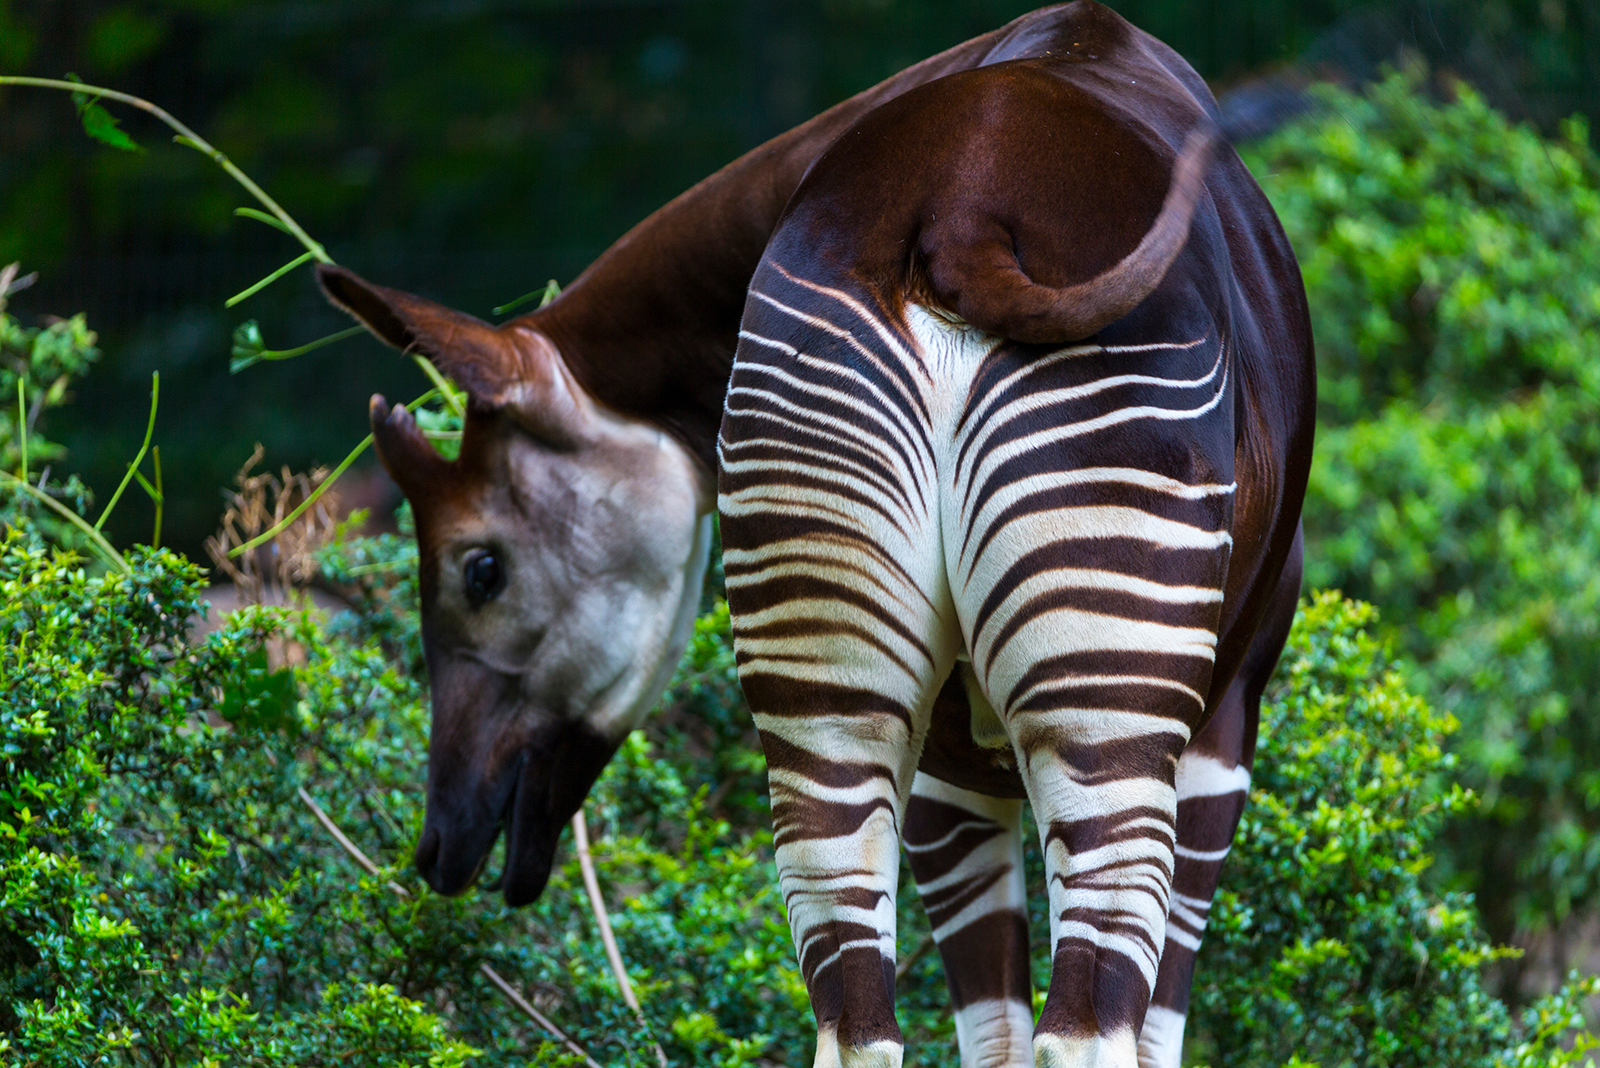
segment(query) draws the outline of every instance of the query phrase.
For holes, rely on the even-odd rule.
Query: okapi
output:
[[[906,70],[731,163],[632,229],[549,306],[498,327],[331,267],[320,269],[327,295],[394,346],[426,355],[470,396],[459,460],[440,459],[403,408],[372,399],[375,444],[416,511],[424,637],[433,698],[426,818],[415,861],[434,890],[458,894],[474,881],[504,823],[508,904],[532,902],[546,884],[558,835],[615,749],[657,698],[687,639],[719,506],[739,671],[768,759],[779,880],[818,1025],[817,1065],[899,1065],[903,1042],[893,1014],[895,890],[903,840],[945,962],[964,1065],[1177,1065],[1195,953],[1248,785],[1261,694],[1287,634],[1300,579],[1298,521],[1311,452],[1314,376],[1307,311],[1296,261],[1264,196],[1234,152],[1216,142],[1217,107],[1200,78],[1171,50],[1090,0],[1036,12]],[[1054,970],[1038,1025],[1031,1014],[1020,829],[1021,799],[1031,802],[1047,865]]]

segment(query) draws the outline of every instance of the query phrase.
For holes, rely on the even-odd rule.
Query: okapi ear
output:
[[[578,437],[584,408],[574,394],[574,386],[554,345],[541,334],[525,327],[500,328],[427,299],[367,282],[347,269],[334,265],[317,265],[318,279],[328,300],[357,318],[377,337],[400,350],[421,354],[464,389],[477,407],[504,411],[537,435],[558,443]]]
[[[374,446],[384,467],[415,508],[434,497],[449,478],[451,463],[443,458],[427,440],[404,404],[390,407],[382,395],[374,394],[369,402],[369,416],[373,432]]]

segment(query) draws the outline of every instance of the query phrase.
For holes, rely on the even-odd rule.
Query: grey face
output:
[[[427,817],[415,859],[434,889],[456,894],[472,883],[503,825],[507,833],[506,900],[514,905],[533,901],[545,885],[557,837],[624,736],[638,725],[666,684],[692,628],[711,536],[705,479],[683,449],[663,434],[590,408],[584,432],[553,448],[504,415],[472,418],[453,489],[416,508],[422,544],[424,637],[433,694]]]
[[[643,422],[602,409],[578,386],[550,340],[521,323],[495,327],[412,295],[371,285],[341,268],[318,270],[328,296],[397,348],[424,354],[468,391],[471,400],[459,460],[446,461],[428,444],[405,409],[372,399],[373,438],[384,464],[411,501],[417,518],[424,641],[433,695],[426,813],[415,862],[432,887],[457,894],[474,882],[502,828],[507,832],[506,900],[513,905],[534,901],[546,883],[557,838],[622,738],[638,724],[664,688],[690,634],[709,548],[714,480],[676,440]]]

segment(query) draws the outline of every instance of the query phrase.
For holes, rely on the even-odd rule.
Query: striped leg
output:
[[[769,275],[777,298],[754,288],[723,418],[720,485],[724,559],[740,677],[767,755],[780,886],[818,1027],[817,1066],[898,1066],[903,1040],[894,1017],[895,911],[902,818],[935,695],[954,664],[959,639],[940,552],[932,460],[919,393],[856,334],[792,307],[794,285]],[[794,346],[815,347],[826,359]]]
[[[1033,1028],[1028,936],[1021,844],[1021,801],[993,798],[956,787],[919,772],[915,778],[906,820],[905,847],[942,958],[952,1001],[963,1068],[1005,1068],[1032,1064],[1030,1039]]]
[[[1205,602],[1161,605],[1160,622],[1106,614],[1072,620],[1070,613],[1040,611],[1025,597],[1000,631],[1012,630],[1009,653],[980,638],[973,659],[993,663],[984,689],[1005,718],[1040,831],[1051,913],[1052,980],[1034,1037],[1035,1063],[1043,1068],[1134,1068],[1138,1034],[1153,992],[1168,912],[1176,836],[1176,767],[1206,687],[1212,647]]]
[[[1139,1068],[1178,1068],[1196,958],[1214,894],[1246,800],[1255,745],[1261,697],[1276,664],[1295,614],[1302,571],[1302,541],[1298,532],[1272,602],[1254,638],[1249,651],[1212,720],[1194,738],[1179,761],[1177,773],[1178,814],[1176,859],[1171,908],[1155,991],[1139,1039]]]
[[[995,348],[979,365],[968,407],[951,438],[946,541],[953,593],[979,687],[1005,724],[1041,835],[1051,913],[1052,980],[1034,1037],[1035,1063],[1050,1068],[1135,1068],[1138,1035],[1155,987],[1174,872],[1177,762],[1209,692],[1229,550],[1233,498],[1231,410],[1226,404],[1229,357],[1213,335],[1197,330],[1187,340],[1050,354]]]

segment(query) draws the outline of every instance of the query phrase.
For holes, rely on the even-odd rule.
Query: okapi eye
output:
[[[504,588],[504,577],[502,568],[496,556],[489,550],[477,550],[464,561],[463,569],[464,589],[468,601],[475,607],[480,606],[498,594]]]

